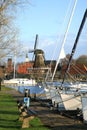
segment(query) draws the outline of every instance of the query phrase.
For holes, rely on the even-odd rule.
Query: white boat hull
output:
[[[82,101],[82,109],[83,119],[84,123],[86,123],[87,125],[87,93],[85,93],[81,95]]]
[[[61,98],[64,105],[65,110],[73,110],[82,109],[81,98],[81,96],[79,95],[77,96],[73,94],[61,94]]]
[[[50,98],[52,100],[52,104],[57,107],[58,105],[58,110],[59,110],[63,109],[64,106],[64,111],[65,110],[75,110],[79,109],[77,108],[82,109],[81,98],[81,96],[77,94],[79,93],[77,92],[65,93],[65,92],[57,90],[57,88],[55,87],[49,87],[51,88],[47,90],[49,91],[45,91],[47,98]]]

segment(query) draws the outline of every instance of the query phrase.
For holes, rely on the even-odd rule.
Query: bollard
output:
[[[27,89],[25,89],[24,97],[28,97],[29,96],[29,92],[31,92]]]
[[[20,113],[19,114],[19,119],[17,120],[22,121],[23,121],[22,109],[23,110],[24,109],[24,105],[18,100],[17,101],[18,109]]]
[[[28,89],[28,97],[30,97],[30,89]]]
[[[17,101],[18,109],[20,113],[19,118],[19,119],[17,120],[22,121],[22,128],[29,128],[30,126],[30,122],[34,117],[35,119],[35,114],[30,111],[27,106],[26,106],[21,102],[18,100]],[[27,97],[24,98],[29,99]]]
[[[36,116],[30,115],[29,114],[27,110],[27,108],[25,108],[23,109],[22,110],[23,119],[22,128],[29,128],[30,126],[29,122]]]
[[[36,100],[36,93],[34,93],[34,100]]]
[[[28,128],[29,126],[28,114],[27,113],[25,110],[26,109],[22,109],[23,120],[22,127],[23,128]]]

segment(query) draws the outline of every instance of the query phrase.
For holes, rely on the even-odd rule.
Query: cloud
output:
[[[49,39],[44,39],[40,41],[40,45],[39,43],[40,48],[46,48],[53,45],[54,43],[54,41],[53,40],[48,38]]]
[[[38,49],[42,49],[44,51],[46,59],[51,60],[53,56],[54,61],[56,59],[57,59],[60,52],[61,46],[62,46],[62,42],[64,37],[64,34],[60,35],[60,34],[56,36],[55,35],[49,36],[39,36],[38,41]],[[76,48],[75,57],[79,56],[80,55],[85,53],[86,55],[87,53],[87,35],[83,32],[80,37]],[[69,54],[71,54],[72,49],[75,41],[76,37],[77,34],[71,33],[69,33],[66,40],[64,47],[64,52],[65,50],[66,55]],[[25,50],[26,53],[26,50],[31,49],[35,48],[34,47],[35,42],[35,38],[34,35],[30,41],[28,41],[22,42],[24,46]],[[29,58],[32,54],[29,53]]]

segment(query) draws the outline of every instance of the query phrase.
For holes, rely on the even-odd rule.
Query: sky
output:
[[[26,55],[26,53],[27,51],[34,48],[35,38],[35,37],[37,33],[39,37],[38,40],[38,44],[37,48],[43,50],[45,54],[45,59],[48,60],[53,60],[51,59],[57,60],[62,44],[66,30],[69,20],[74,3],[74,0],[30,0],[30,4],[27,7],[20,11],[19,9],[16,15],[16,25],[19,30],[19,40],[23,45],[23,49]],[[65,43],[64,48],[65,54],[70,54],[78,31],[85,11],[87,7],[87,0],[77,0],[77,3],[75,9],[74,15],[71,22],[67,37]],[[87,19],[86,21],[82,31],[74,57],[77,58],[81,55],[83,54],[87,55]],[[32,57],[32,53],[28,53],[29,58],[31,61]],[[20,61],[26,60],[24,59],[25,55],[23,57],[19,57]]]

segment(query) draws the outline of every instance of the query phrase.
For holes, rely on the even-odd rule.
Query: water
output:
[[[30,94],[39,94],[44,93],[44,87],[40,86],[19,86],[18,89],[19,92],[24,93],[25,89],[26,89],[30,90]]]
[[[42,84],[34,86],[27,86],[25,85],[24,87],[24,83],[23,85],[18,85],[20,86],[15,85],[17,86],[12,85],[6,86],[14,89],[15,89],[21,93],[24,93],[25,89],[29,89],[30,90],[30,94],[44,94],[45,93],[45,89],[44,91],[45,87],[44,87],[45,83],[43,86]],[[46,84],[47,86],[52,87],[53,86],[57,88],[61,86],[61,82],[46,82]],[[66,82],[64,84],[64,87],[68,88],[67,87],[69,88],[70,87],[74,88],[73,87],[71,87],[75,84],[70,84]],[[86,85],[85,89],[87,86],[87,82],[85,83],[82,82],[81,85],[82,87],[82,83],[84,85],[85,84]],[[75,87],[74,87],[76,90],[76,84]],[[82,89],[83,91],[83,86]],[[86,90],[87,92],[87,89]]]

